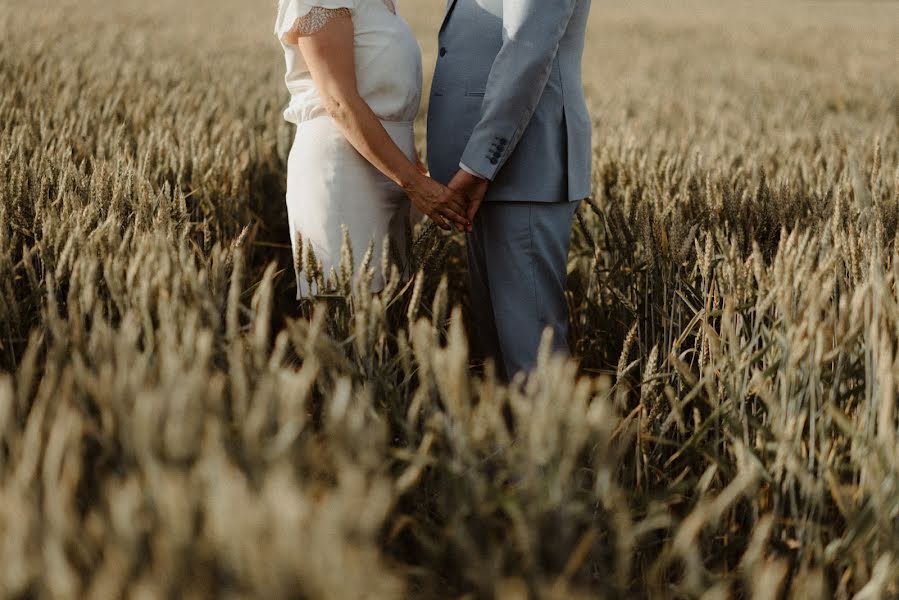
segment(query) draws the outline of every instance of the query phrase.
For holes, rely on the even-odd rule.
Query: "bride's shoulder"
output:
[[[367,0],[278,0],[278,15],[275,26],[275,32],[278,37],[289,43],[295,43],[295,30],[307,20],[317,21],[329,11],[349,11],[349,15],[354,13],[360,3]]]

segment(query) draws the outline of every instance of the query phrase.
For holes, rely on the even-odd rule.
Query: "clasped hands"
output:
[[[446,187],[431,178],[427,169],[419,157],[416,162],[418,174],[413,184],[405,188],[413,204],[443,230],[454,228],[458,231],[473,231],[472,222],[485,196],[489,181],[470,174],[461,169]]]
[[[488,188],[489,180],[477,176],[460,169],[453,178],[448,185],[449,189],[459,194],[465,199],[465,203],[467,222],[465,228],[466,232],[471,232],[473,227],[472,222],[484,199]]]

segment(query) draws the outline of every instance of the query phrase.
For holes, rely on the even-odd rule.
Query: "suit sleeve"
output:
[[[527,127],[546,87],[560,44],[579,0],[503,0],[503,44],[493,63],[488,79],[479,122],[475,127],[461,158],[461,162],[492,181],[510,156]]]

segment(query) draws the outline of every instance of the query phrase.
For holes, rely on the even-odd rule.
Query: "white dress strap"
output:
[[[318,7],[313,7],[311,11],[304,16],[296,20],[294,24],[288,31],[286,35],[288,41],[295,43],[297,37],[309,36],[314,34],[321,30],[332,20],[341,17],[352,18],[352,11],[347,8],[341,8],[333,9]]]
[[[358,0],[281,0],[275,29],[275,33],[281,41],[291,44],[296,44],[297,38],[302,35],[310,35],[321,29],[332,19],[343,16],[352,16]]]

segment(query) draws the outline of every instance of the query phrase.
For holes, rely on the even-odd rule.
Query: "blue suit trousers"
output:
[[[467,235],[467,250],[469,269],[474,351],[484,358],[493,358],[500,375],[508,380],[521,371],[529,372],[536,365],[538,349],[545,328],[552,328],[555,352],[568,353],[568,306],[565,291],[572,222],[581,201],[551,203],[494,201],[482,203],[473,223],[473,232]]]

